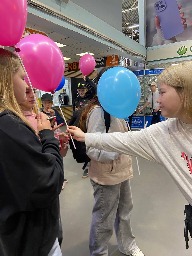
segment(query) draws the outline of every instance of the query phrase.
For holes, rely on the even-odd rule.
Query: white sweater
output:
[[[136,156],[140,156],[146,159],[157,162],[163,165],[172,177],[184,196],[188,202],[192,205],[192,124],[185,124],[176,119],[167,119],[169,120],[152,125],[145,129],[138,131],[122,133],[103,134],[97,133],[87,133],[85,136],[85,142],[87,147],[94,147],[100,149],[132,155]]]

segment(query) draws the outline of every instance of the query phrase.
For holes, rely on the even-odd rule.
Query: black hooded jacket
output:
[[[96,85],[92,80],[87,77],[86,78],[86,82],[85,80],[86,86],[88,90],[83,98],[79,96],[77,96],[77,99],[76,97],[73,103],[73,111],[75,111],[85,106],[90,100],[91,99],[96,95]]]
[[[23,121],[11,113],[5,111],[0,114],[0,256],[47,256],[53,245],[58,233],[58,227],[59,205],[58,197],[64,180],[63,165],[62,159],[59,152],[58,140],[54,138],[53,131],[49,130],[42,130],[39,134],[40,140],[35,134]]]

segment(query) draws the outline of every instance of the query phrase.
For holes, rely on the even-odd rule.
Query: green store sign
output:
[[[186,55],[184,54],[188,53],[186,52],[191,52],[192,54],[192,46],[189,47],[189,50],[189,51],[188,50],[188,48],[186,46],[182,46],[177,50],[177,54],[180,56]]]

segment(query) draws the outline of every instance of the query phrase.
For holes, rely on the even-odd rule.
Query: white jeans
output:
[[[56,238],[56,239],[51,250],[48,255],[49,256],[62,256],[61,248],[60,247],[58,242],[58,238]]]

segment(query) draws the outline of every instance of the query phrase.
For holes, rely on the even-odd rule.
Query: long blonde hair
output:
[[[175,88],[175,89],[179,95],[183,104],[183,108],[192,118],[192,61],[185,61],[187,62],[183,62],[178,65],[171,66],[164,70],[159,76],[157,80],[158,84],[165,84]]]
[[[9,51],[2,48],[0,48],[0,112],[5,111],[3,110],[8,110],[12,112],[24,121],[25,123],[31,127],[24,116],[16,99],[14,94],[13,79],[13,75],[18,71],[21,66],[21,63],[17,55]]]

